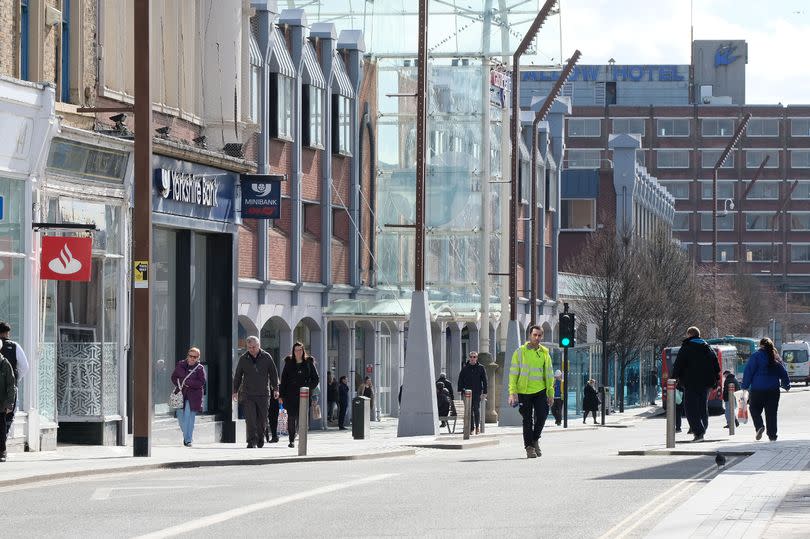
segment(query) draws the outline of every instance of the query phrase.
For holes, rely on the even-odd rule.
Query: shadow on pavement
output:
[[[685,479],[706,468],[711,464],[714,465],[714,459],[708,456],[695,458],[679,460],[679,461],[620,473],[593,478],[592,480],[645,480],[668,479]]]

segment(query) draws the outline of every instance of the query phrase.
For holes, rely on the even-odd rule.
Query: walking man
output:
[[[4,356],[0,355],[0,462],[6,462],[6,443],[8,431],[6,427],[6,419],[8,414],[12,412],[16,401],[17,393],[16,379],[14,373],[11,363]]]
[[[6,321],[0,321],[0,341],[2,341],[0,348],[0,353],[7,358],[12,368],[15,378],[15,385],[19,387],[23,378],[29,370],[29,364],[25,353],[18,343],[10,339],[11,327]],[[6,437],[9,433],[15,417],[16,405],[16,398],[10,410],[5,413],[5,427]],[[4,413],[1,409],[0,413]]]
[[[471,406],[471,413],[472,423],[470,430],[476,434],[480,434],[480,402],[481,396],[487,394],[487,377],[485,368],[478,363],[478,352],[472,351],[469,355],[469,362],[462,369],[459,375],[458,384],[458,390],[462,396],[465,390],[470,389],[472,393]]]
[[[720,379],[720,367],[715,353],[708,343],[700,337],[700,330],[693,326],[687,329],[686,339],[682,343],[673,366],[673,376],[684,389],[684,401],[686,416],[693,434],[695,442],[703,441],[708,425],[708,410],[707,405],[709,388],[718,387]]]
[[[237,399],[241,387],[242,391],[242,405],[246,423],[247,448],[263,447],[265,431],[268,421],[269,398],[272,392],[274,398],[278,399],[278,373],[272,357],[269,353],[261,349],[259,338],[255,336],[250,336],[246,339],[247,351],[241,355],[238,361],[233,382],[233,400]]]
[[[347,382],[347,378],[345,375],[340,377],[338,390],[339,394],[338,405],[339,405],[338,416],[338,420],[339,430],[346,430],[345,423],[345,418],[346,412],[349,406],[349,387]]]
[[[535,458],[541,455],[539,440],[553,400],[552,394],[554,381],[551,359],[547,348],[540,345],[543,335],[542,327],[533,324],[528,331],[529,341],[520,347],[513,353],[509,375],[508,389],[509,393],[508,402],[511,407],[518,403],[520,413],[523,418],[523,439],[527,458]]]
[[[327,421],[329,422],[336,419],[335,408],[338,408],[338,395],[339,391],[338,382],[330,370],[327,377]]]

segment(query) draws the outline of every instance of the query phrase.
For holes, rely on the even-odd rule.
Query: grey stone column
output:
[[[461,344],[462,330],[462,324],[455,322],[448,324],[450,331],[450,353],[447,360],[446,371],[447,377],[455,387],[460,371],[460,367],[462,359],[462,348]],[[477,351],[477,340],[474,347]]]

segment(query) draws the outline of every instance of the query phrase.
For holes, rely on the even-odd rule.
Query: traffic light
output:
[[[569,312],[559,313],[559,345],[563,348],[570,348],[576,345],[575,334],[575,329],[576,325],[575,320],[575,314]]]

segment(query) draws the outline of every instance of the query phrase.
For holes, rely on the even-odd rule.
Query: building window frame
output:
[[[760,117],[762,118],[751,118],[748,123],[746,129],[746,136],[752,138],[778,137],[780,133],[780,123],[778,118]],[[767,133],[766,126],[775,126],[775,133]],[[752,130],[756,126],[760,127],[757,129]]]
[[[779,158],[780,150],[777,148],[757,148],[755,149],[749,148],[745,150],[745,167],[749,169],[754,169],[759,168],[766,154],[770,154],[771,157],[765,167],[766,169],[779,168]]]
[[[791,232],[805,232],[810,231],[810,212],[794,211],[789,213],[790,217],[788,225]],[[801,225],[800,219],[808,221],[806,225]],[[801,226],[794,226],[795,223]]]
[[[810,168],[810,149],[789,149],[790,163],[790,168]],[[803,163],[796,163],[795,156],[799,155],[804,155],[805,159]]]
[[[779,261],[779,252],[778,243],[775,244],[770,242],[750,242],[742,244],[746,254],[745,261],[751,263],[770,263]],[[754,259],[753,255],[755,251],[753,249],[770,250],[770,258],[760,258]]]
[[[592,148],[566,148],[565,169],[599,169],[601,162],[601,150]]]
[[[729,137],[734,134],[735,126],[735,118],[721,117],[715,118],[701,118],[701,136],[708,138],[719,137]],[[721,125],[721,122],[725,123],[730,122],[730,125]]]
[[[791,132],[791,137],[810,137],[810,117],[799,117],[795,118],[790,118]],[[801,130],[797,129],[800,125],[803,129]]]
[[[691,230],[691,216],[692,212],[687,211],[685,212],[676,211],[673,219],[672,230],[678,232],[687,232]],[[681,221],[685,221],[685,225],[683,222],[679,222],[679,217]]]
[[[568,137],[573,138],[590,138],[601,137],[601,118],[591,118],[577,117],[575,118],[568,118],[567,127]],[[573,128],[579,124],[580,128]]]
[[[791,200],[810,200],[810,180],[794,180],[800,182],[791,194]],[[798,196],[797,194],[801,193],[800,188],[803,188],[806,192],[806,194],[802,196]]]
[[[311,85],[304,85],[302,99],[302,109],[303,113],[301,118],[302,126],[302,141],[305,146],[318,149],[323,149],[324,129],[324,103],[323,103],[325,91],[321,88]]]
[[[810,243],[789,243],[790,253],[790,263],[810,263]],[[805,253],[803,258],[798,258],[794,256],[794,249],[798,247],[803,249],[804,247]]]
[[[560,214],[560,231],[592,231],[596,230],[596,210],[597,200],[594,198],[566,198],[561,199]],[[580,220],[585,213],[589,213],[590,223],[583,226],[576,226],[582,224],[578,222],[572,222],[575,213]],[[584,207],[589,204],[590,208]],[[575,205],[580,207],[574,208]]]
[[[65,103],[70,102],[70,28],[71,24],[70,15],[70,0],[62,0],[61,25],[61,31],[59,43],[59,50],[60,68],[58,72],[59,100]]]
[[[722,149],[716,148],[705,148],[701,150],[701,168],[706,169],[713,169],[723,151]],[[736,151],[732,150],[728,155],[722,166],[719,168],[724,169],[733,169],[735,165],[735,157]]]
[[[19,75],[21,80],[29,80],[30,76],[29,72],[30,24],[30,17],[29,0],[20,0],[20,32],[19,55]]]
[[[781,180],[758,180],[747,194],[746,199],[749,200],[780,200],[780,188]],[[751,181],[744,181],[745,188],[747,188]]]
[[[763,232],[780,231],[780,226],[778,216],[775,212],[751,211],[744,212],[745,226],[745,231],[752,232]],[[760,223],[764,223],[762,227],[756,226]]]
[[[646,118],[640,117],[621,117],[612,119],[612,133],[617,134],[637,134],[643,137],[646,136]],[[630,125],[635,122],[640,122],[640,130],[631,129]],[[626,122],[627,126],[626,128],[622,129],[617,128],[617,122]],[[634,124],[638,127],[638,123]]]
[[[689,137],[691,134],[691,121],[687,118],[664,118],[656,118],[656,132],[657,136],[662,138],[677,137]],[[666,125],[661,124],[671,123],[669,129],[671,133],[667,132]],[[686,129],[681,129],[685,125]]]
[[[737,226],[735,225],[737,212],[729,212],[725,215],[722,215],[722,212],[718,212],[717,217],[718,221],[717,228],[718,231],[727,232],[734,232]],[[700,231],[713,231],[712,220],[713,211],[699,211],[700,223]],[[706,222],[706,218],[708,218],[708,222]]]
[[[293,124],[292,120],[293,110],[293,85],[294,79],[279,73],[271,73],[271,94],[270,98],[271,106],[271,118],[275,116],[275,121],[271,122],[272,129],[271,137],[287,141],[293,141]]]
[[[737,199],[735,189],[736,180],[718,180],[717,195],[717,199],[730,199],[735,200]],[[699,180],[700,186],[700,195],[702,200],[710,200],[713,198],[712,193],[712,180]]]
[[[692,182],[688,180],[660,180],[659,178],[658,182],[672,195],[675,200],[689,200],[690,196],[690,185]],[[678,196],[682,194],[674,189],[670,189],[670,186],[674,187],[676,185],[680,187],[685,185],[686,189],[686,196]]]
[[[718,263],[734,263],[738,262],[738,255],[737,244],[733,243],[717,243],[718,259]],[[712,243],[699,242],[697,245],[697,257],[700,263],[712,263]],[[731,254],[730,258],[728,254],[724,260],[722,256],[724,251]],[[704,249],[708,250],[707,256],[704,256]]]
[[[352,98],[339,94],[333,94],[332,119],[332,153],[348,156],[351,156],[353,151],[351,119],[352,113]]]
[[[686,169],[690,168],[690,150],[686,149],[656,149],[656,167],[659,169]],[[661,157],[666,155],[671,155],[673,159],[672,163],[661,164]],[[680,164],[676,162],[675,156],[682,156],[686,156],[686,164]]]

